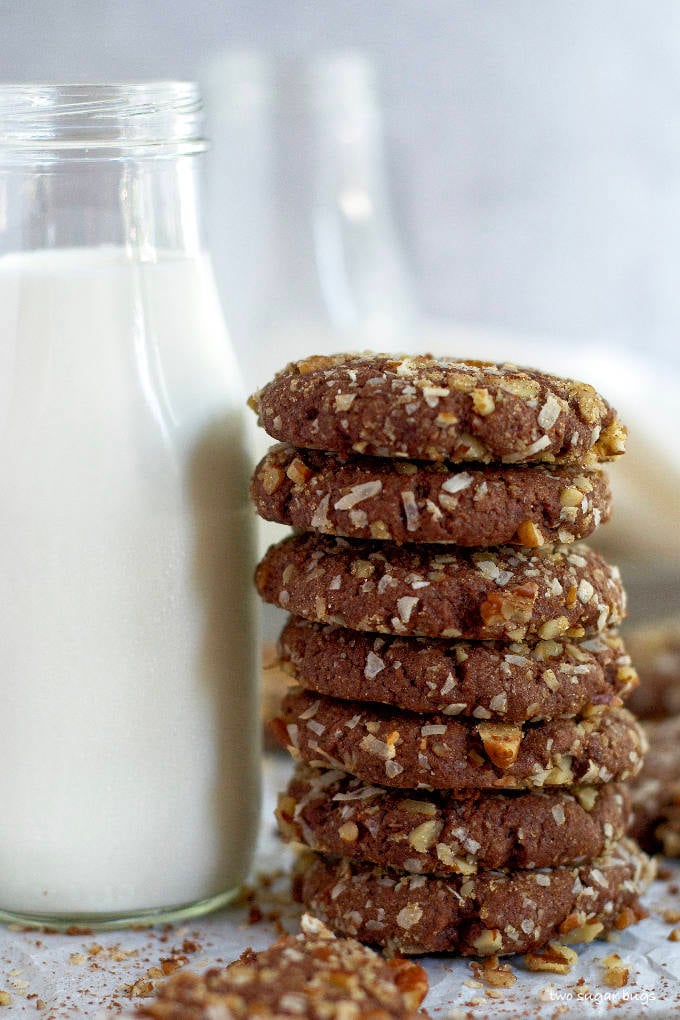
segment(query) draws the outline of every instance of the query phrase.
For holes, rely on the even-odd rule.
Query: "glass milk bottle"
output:
[[[199,914],[229,901],[248,871],[259,811],[259,723],[256,703],[254,611],[251,593],[251,514],[246,503],[248,470],[243,395],[197,221],[197,166],[202,149],[200,97],[195,84],[170,83],[112,85],[0,85],[0,756],[0,919],[63,926],[77,923],[106,927]]]

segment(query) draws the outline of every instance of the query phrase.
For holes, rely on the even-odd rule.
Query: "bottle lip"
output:
[[[189,81],[110,82],[69,83],[45,82],[1,83],[0,88],[0,159],[9,158],[82,159],[147,157],[196,153],[205,150],[203,101],[198,83]]]

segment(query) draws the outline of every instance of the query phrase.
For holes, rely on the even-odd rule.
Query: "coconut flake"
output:
[[[360,748],[370,754],[386,761],[395,757],[396,751],[394,746],[390,745],[369,733],[360,741]]]
[[[335,410],[338,412],[343,412],[350,409],[355,399],[356,394],[340,393],[335,396]]]
[[[359,503],[367,499],[377,496],[382,490],[382,483],[379,479],[357,484],[352,487],[349,492],[334,504],[334,509],[339,510],[350,510]]]
[[[441,484],[441,489],[445,492],[452,494],[459,492],[467,488],[472,484],[473,480],[472,476],[466,472],[460,472],[449,477]]]
[[[553,392],[549,393],[545,403],[539,413],[537,420],[540,427],[545,430],[550,429],[555,423],[561,412],[561,404]]]
[[[448,396],[450,392],[448,388],[429,386],[424,386],[422,389],[423,396],[429,407],[433,408],[437,406],[440,397],[444,397]]]
[[[345,793],[336,793],[331,800],[340,802],[369,799],[374,796],[384,793],[383,789],[375,786],[369,786],[367,787],[361,787],[356,790]]]
[[[456,681],[453,674],[449,673],[444,684],[442,686],[440,690],[440,695],[445,695],[449,693],[455,686]]]
[[[403,596],[397,600],[397,607],[400,619],[404,624],[408,623],[415,607],[419,602],[419,598],[411,596]]]
[[[462,713],[467,707],[467,703],[451,703],[443,708],[443,714],[450,715],[458,715]]]
[[[313,718],[317,712],[321,704],[321,700],[317,699],[309,708],[307,708],[304,712],[300,713],[299,718],[303,720],[308,720]]]
[[[497,564],[492,559],[484,559],[478,561],[475,565],[477,570],[486,578],[489,580],[496,580],[500,574],[500,570]]]
[[[398,583],[389,573],[385,573],[378,582],[377,589],[378,594],[383,594],[388,588],[393,586]]]
[[[406,518],[407,527],[407,531],[412,532],[417,531],[420,521],[420,515],[418,510],[417,503],[414,493],[411,490],[401,491],[401,498]]]
[[[385,668],[385,664],[383,660],[372,651],[369,651],[366,661],[364,672],[364,676],[368,679],[372,679]]]
[[[352,730],[358,725],[362,718],[362,714],[358,713],[345,723],[345,728]]]
[[[328,512],[330,495],[326,494],[318,505],[310,521],[311,526],[318,529],[331,528],[331,523],[328,517]]]
[[[286,728],[291,745],[295,748],[299,748],[298,728],[297,724],[291,723],[292,724],[287,724]]]
[[[551,807],[551,812],[556,823],[560,826],[565,824],[565,815],[563,806],[559,802]]]
[[[515,463],[523,461],[527,457],[539,452],[549,446],[551,442],[549,436],[544,435],[528,446],[522,451],[502,457],[502,463]]]

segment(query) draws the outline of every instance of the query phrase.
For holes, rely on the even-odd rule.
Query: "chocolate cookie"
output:
[[[581,637],[621,623],[626,602],[618,571],[586,545],[544,547],[533,551],[509,547],[476,551],[436,545],[421,546],[351,540],[321,535],[294,535],[269,548],[254,575],[259,593],[265,600],[310,620],[335,623],[357,630],[435,637],[504,640],[514,641]]]
[[[680,618],[675,617],[660,622],[638,626],[629,630],[627,639],[643,682],[631,702],[631,708],[638,717],[646,719],[662,719],[668,716],[680,714]]]
[[[421,716],[389,707],[337,700],[294,688],[283,698],[282,715],[271,723],[276,737],[295,759],[321,768],[335,768],[353,774],[368,783],[410,789],[420,786],[436,789],[506,789],[600,783],[625,779],[638,773],[646,746],[642,730],[632,715],[624,708],[592,708],[586,717],[521,725],[456,719],[442,715]]]
[[[343,459],[337,455],[287,446],[273,447],[256,468],[251,483],[251,496],[260,517],[300,529],[363,539],[390,539],[396,542],[452,543],[473,548],[513,544],[533,548],[548,543],[568,543],[588,536],[600,524],[609,520],[611,495],[604,472],[541,466],[463,469],[445,464],[362,457]]]
[[[588,704],[620,704],[639,681],[621,640],[615,631],[605,631],[593,638],[576,641],[540,641],[534,645],[517,642],[506,645],[493,642],[477,643],[385,636],[356,632],[334,625],[318,624],[292,616],[279,636],[278,649],[281,665],[302,687],[342,699],[386,703],[414,712],[441,712],[448,716],[463,715],[506,722],[519,722],[577,716]]]
[[[285,935],[259,954],[248,948],[239,959],[222,969],[214,967],[199,974],[186,971],[177,973],[158,989],[155,1001],[142,1002],[134,1015],[162,1020],[239,1020],[292,1016],[312,1020],[359,1020],[364,1017],[374,1020],[414,1020],[428,989],[427,975],[421,967],[403,959],[385,960],[372,950],[352,939],[338,939],[316,918],[304,914],[301,923],[302,935]]]
[[[475,876],[449,876],[445,878],[404,875],[344,859],[327,859],[309,853],[298,861],[294,888],[297,898],[334,930],[406,954],[445,952],[481,956],[527,952],[557,939],[569,943],[586,942],[615,927],[626,907],[636,909],[638,899],[654,876],[654,864],[631,840],[623,839],[609,854],[583,865],[512,873],[481,872]]]
[[[604,855],[624,834],[630,818],[630,794],[626,784],[609,784],[599,787],[575,787],[569,790],[487,793],[474,790],[443,793],[402,792],[368,785],[338,770],[318,770],[299,764],[285,792],[279,795],[277,814],[280,831],[287,841],[297,841],[316,851],[365,861],[414,874],[471,874],[490,869],[531,869],[578,863]]]
[[[653,850],[661,849],[667,857],[680,857],[680,715],[665,720],[644,722],[643,725],[650,747],[644,761],[642,769],[631,787],[633,799],[633,821],[629,831],[646,849]]]
[[[428,356],[394,356],[369,353],[312,357],[290,364],[248,401],[257,414],[261,425],[273,438],[304,447],[338,452],[456,462],[507,463],[548,462],[588,465],[613,458],[624,452],[626,431],[607,402],[589,385],[512,365]]]

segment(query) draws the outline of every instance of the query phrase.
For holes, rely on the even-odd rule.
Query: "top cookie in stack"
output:
[[[429,461],[575,464],[586,466],[610,460],[624,452],[626,431],[607,402],[590,385],[507,364],[424,356],[392,356],[368,353],[315,356],[290,364],[249,400],[263,428],[275,439],[311,449],[395,458],[412,457]]]
[[[599,465],[624,451],[625,431],[612,408],[590,386],[515,366],[441,358],[351,354],[307,359],[288,366],[250,400],[267,432],[284,444],[272,448],[255,470],[250,491],[260,515],[301,531],[268,550],[255,575],[261,597],[293,613],[278,642],[281,661],[300,686],[287,695],[274,731],[300,765],[278,808],[281,831],[316,852],[299,869],[298,895],[336,930],[407,952],[452,950],[480,954],[534,950],[568,931],[575,942],[634,917],[635,899],[649,877],[648,861],[622,839],[630,809],[624,781],[639,769],[645,745],[639,727],[621,703],[638,680],[615,629],[624,617],[625,600],[617,570],[579,541],[610,516],[610,491]],[[503,880],[495,879],[493,845],[529,839],[534,849],[506,855]],[[493,819],[470,830],[472,796],[475,819]]]

